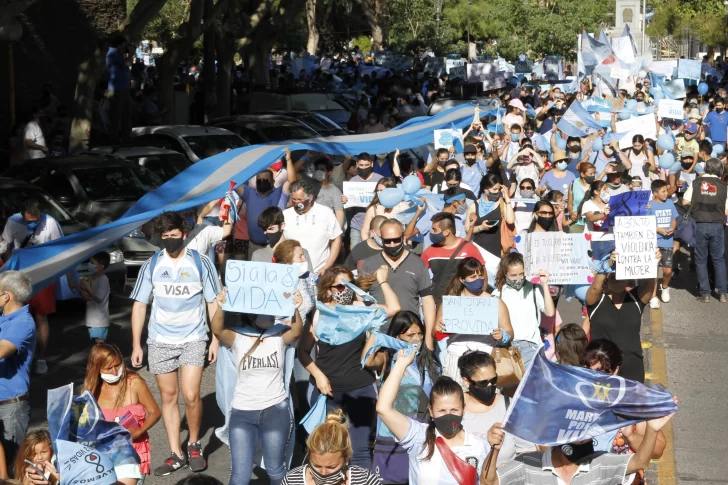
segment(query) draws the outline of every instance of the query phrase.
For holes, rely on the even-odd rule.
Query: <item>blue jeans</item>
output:
[[[616,245],[614,240],[610,240],[606,241],[591,241],[591,249],[592,247],[594,261],[599,261],[607,255],[612,253],[615,249]]]
[[[534,359],[536,355],[539,345],[529,341],[521,340],[514,340],[512,344],[514,346],[518,349],[521,354],[522,359],[524,364],[524,372],[527,371],[531,363]]]
[[[377,393],[375,383],[358,389],[342,392],[332,392],[333,396],[327,399],[327,410],[332,411],[341,408],[349,418],[349,432],[352,444],[353,452],[351,463],[370,471],[372,464],[372,457],[370,447],[370,439],[373,433],[376,420],[376,407]],[[318,399],[320,392],[316,387],[309,384],[309,401],[311,405]]]
[[[15,457],[23,440],[27,432],[30,418],[30,405],[27,398],[22,400],[18,400],[6,404],[0,405],[0,442],[4,449],[8,470],[12,470],[15,461]]]
[[[229,485],[247,485],[250,481],[258,442],[262,442],[263,458],[267,474],[272,485],[280,485],[286,472],[285,452],[293,427],[293,419],[289,406],[288,397],[279,403],[263,410],[255,411],[231,410],[229,435],[232,470]]]
[[[701,296],[710,296],[711,290],[708,269],[708,257],[710,256],[713,262],[715,275],[716,293],[721,294],[728,293],[728,286],[724,254],[724,229],[722,224],[716,223],[698,223],[696,234],[696,245],[694,249],[694,256]]]

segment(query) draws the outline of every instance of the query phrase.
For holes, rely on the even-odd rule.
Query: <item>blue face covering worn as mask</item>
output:
[[[383,247],[383,244],[381,239],[382,238],[375,235],[374,234],[373,238],[375,242],[379,247]]]
[[[519,141],[520,135],[521,134],[512,134],[510,135],[511,141],[515,142]]]
[[[38,221],[25,221],[25,223],[28,228],[28,229],[33,230],[38,226]]]
[[[484,286],[484,278],[479,278],[472,281],[463,281],[464,287],[471,293],[477,295],[481,294],[483,290]]]

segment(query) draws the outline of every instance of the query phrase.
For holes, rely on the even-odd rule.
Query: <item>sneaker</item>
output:
[[[39,375],[43,375],[47,373],[48,371],[48,366],[46,360],[38,359],[35,364],[35,373]]]
[[[190,470],[194,472],[200,472],[204,471],[207,467],[206,461],[202,454],[200,442],[194,443],[188,443],[187,451]]]
[[[696,297],[697,302],[708,303],[712,300],[711,299],[710,295],[700,295]]]
[[[662,302],[667,303],[670,301],[670,297],[669,288],[662,288],[660,297],[662,301]]]
[[[154,469],[154,476],[166,476],[188,465],[185,458],[179,456],[172,452],[170,457],[160,466]]]
[[[660,308],[660,303],[658,298],[656,297],[652,297],[649,302],[649,303],[651,309],[656,309]]]
[[[719,301],[721,303],[728,303],[728,294],[723,293],[725,294],[720,294]]]

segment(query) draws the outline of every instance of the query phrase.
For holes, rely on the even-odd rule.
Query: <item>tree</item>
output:
[[[687,28],[710,48],[708,54],[712,59],[716,47],[728,45],[728,25],[726,21],[725,7],[722,0],[657,0],[654,5],[655,11],[652,22],[648,26],[647,31],[648,35],[656,37],[664,37],[676,34]]]
[[[184,22],[187,17],[190,5],[190,0],[167,0],[157,16],[151,20],[143,30],[141,35],[146,39],[153,39],[162,45],[166,44],[174,39],[177,33],[177,29],[180,24]],[[127,7],[130,13],[140,0],[127,0]]]
[[[389,23],[388,25],[389,9],[391,0],[355,0],[362,10],[371,30],[373,42],[372,50],[380,50],[385,46],[389,44]]]
[[[319,33],[316,20],[316,6],[317,0],[306,0],[306,15],[308,30],[308,35],[307,50],[311,55],[315,55],[318,49],[319,37]]]

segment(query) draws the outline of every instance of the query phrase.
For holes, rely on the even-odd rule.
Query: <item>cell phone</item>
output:
[[[29,466],[36,470],[37,474],[41,476],[43,476],[47,481],[50,477],[50,471],[43,471],[38,465],[33,462],[26,459],[24,459],[24,462]]]

